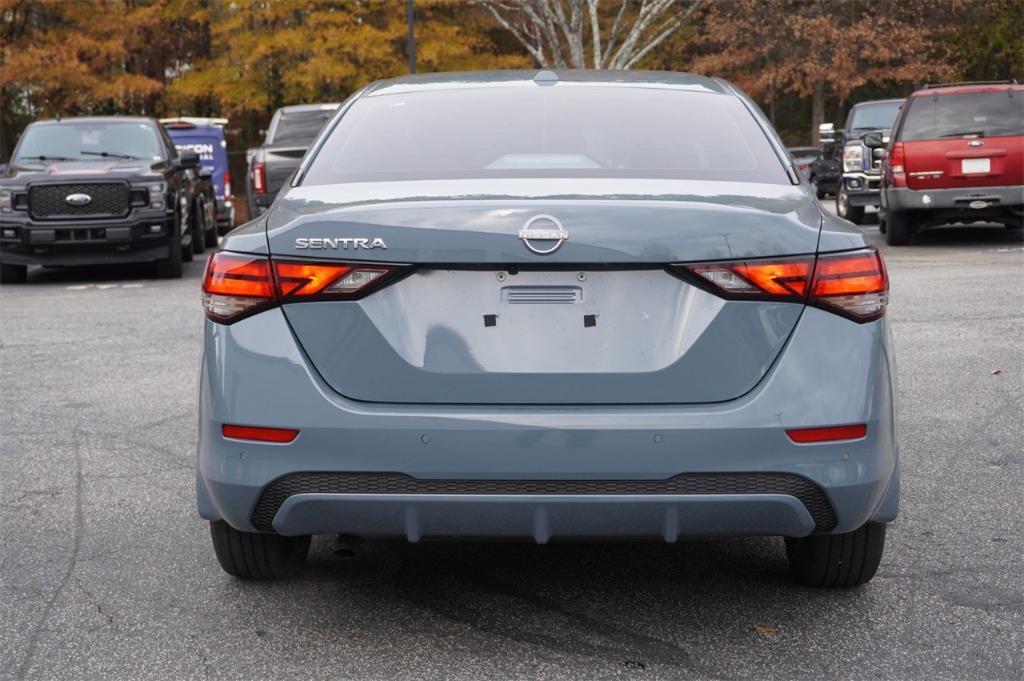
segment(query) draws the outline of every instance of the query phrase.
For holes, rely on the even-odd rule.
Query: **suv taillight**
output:
[[[905,154],[903,142],[896,142],[893,146],[889,162],[893,173],[904,173]]]
[[[209,259],[203,281],[203,304],[208,318],[217,322],[228,324],[278,304],[313,300],[354,299],[364,296],[407,271],[407,266],[351,263],[274,260],[258,256],[218,252]]]
[[[266,194],[267,188],[266,168],[264,163],[261,162],[257,162],[253,164],[251,171],[253,192],[256,194]]]
[[[858,251],[773,260],[752,260],[739,262],[690,264],[681,267],[697,276],[695,282],[725,298],[740,300],[759,300],[801,302],[832,311],[858,322],[865,322],[877,319],[884,314],[888,299],[888,278],[881,255],[873,248]]]

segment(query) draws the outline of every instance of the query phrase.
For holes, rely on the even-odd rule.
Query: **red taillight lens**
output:
[[[278,443],[290,443],[298,436],[299,431],[295,429],[273,428],[223,424],[222,433],[225,438]]]
[[[862,424],[852,425],[815,428],[787,429],[787,434],[792,441],[801,444],[847,440],[859,439],[866,436],[866,425]]]
[[[407,266],[326,262],[302,262],[286,260],[271,260],[258,256],[218,252],[209,259],[203,283],[203,300],[207,315],[211,320],[223,323],[231,323],[275,304],[311,300],[346,299],[358,298],[395,279],[406,270]]]
[[[275,298],[269,260],[261,257],[218,252],[209,259],[203,281],[203,303],[208,317],[215,321],[233,321],[259,310],[273,303]]]
[[[809,257],[774,261],[747,261],[743,262],[702,264],[687,266],[690,270],[732,297],[744,299],[771,299],[804,300],[813,265],[813,259]]]
[[[810,303],[832,308],[857,321],[869,321],[883,316],[888,300],[888,278],[881,255],[873,249],[844,254],[831,254],[818,256],[810,298]]]
[[[902,142],[898,142],[893,145],[889,159],[890,170],[894,173],[904,173],[905,155],[904,146]]]
[[[223,177],[224,187],[224,198],[229,199],[233,198],[232,194],[231,183],[231,176],[230,172],[225,172]]]
[[[254,162],[251,169],[253,192],[256,194],[265,194],[267,191],[266,166],[261,162]]]
[[[802,302],[826,308],[860,322],[876,319],[884,314],[888,298],[888,279],[881,256],[875,249],[794,259],[687,265],[685,269],[697,275],[717,293],[731,299]]]

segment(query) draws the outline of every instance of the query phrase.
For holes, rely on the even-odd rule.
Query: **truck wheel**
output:
[[[223,570],[229,574],[244,580],[272,580],[286,578],[298,570],[305,562],[310,544],[310,536],[289,537],[268,533],[253,533],[237,530],[223,521],[211,521],[210,526],[215,554]]]
[[[160,278],[181,278],[183,269],[182,266],[182,253],[184,249],[181,247],[180,230],[179,226],[175,223],[168,245],[169,255],[162,260],[156,262],[156,275]]]
[[[837,186],[836,197],[836,211],[838,216],[858,225],[863,224],[864,214],[865,210],[863,206],[851,206],[849,203],[849,198],[845,190],[845,183],[840,179]]]
[[[27,279],[27,266],[23,265],[0,263],[0,283],[6,284],[25,283]]]
[[[907,211],[900,211],[886,210],[886,229],[885,234],[887,244],[894,246],[905,245],[909,243],[914,232],[915,228],[913,217],[911,213]]]
[[[200,206],[195,211],[191,231],[192,236],[191,243],[193,253],[197,255],[202,254],[205,249],[206,236],[205,213],[205,209]]]
[[[867,583],[875,575],[883,553],[886,525],[869,522],[853,532],[829,535],[813,535],[802,538],[785,538],[786,550],[792,574],[798,582],[806,586],[825,587],[852,587]]]

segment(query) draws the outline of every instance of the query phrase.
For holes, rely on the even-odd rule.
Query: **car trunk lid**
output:
[[[727,301],[669,272],[672,263],[801,255],[815,253],[821,219],[809,193],[797,186],[686,181],[548,180],[462,181],[460,197],[443,192],[443,182],[400,182],[291,188],[268,215],[268,241],[272,257],[401,263],[413,265],[410,275],[359,300],[287,303],[283,309],[303,349],[323,379],[340,394],[356,400],[399,403],[576,404],[698,403],[731,400],[751,390],[770,368],[798,319],[803,305],[768,301]],[[559,225],[548,232],[526,232],[534,251],[520,237],[524,226],[537,216],[531,229]],[[537,255],[555,245],[560,231],[567,237],[551,254]]]

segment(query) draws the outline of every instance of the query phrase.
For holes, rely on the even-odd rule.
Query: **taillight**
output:
[[[230,172],[225,172],[223,177],[224,189],[224,197],[226,200],[232,198],[231,180],[231,176]]]
[[[762,300],[805,303],[831,310],[861,323],[882,317],[888,298],[888,279],[881,256],[874,248],[852,252],[773,260],[754,260],[726,263],[702,263],[683,266],[684,270],[697,275],[695,282],[725,298],[740,300]]]
[[[265,194],[267,190],[266,168],[264,163],[260,162],[254,162],[251,169],[253,192],[256,194]]]
[[[228,324],[277,304],[313,300],[346,299],[360,298],[407,271],[406,266],[372,264],[275,260],[257,256],[218,252],[209,259],[203,283],[203,304],[209,319]]]
[[[890,168],[893,173],[904,173],[905,154],[903,142],[898,142],[893,145],[889,159]]]
[[[817,260],[810,296],[810,304],[830,308],[854,320],[863,322],[877,319],[883,315],[888,301],[888,278],[881,255],[874,248],[858,252],[820,255]]]

